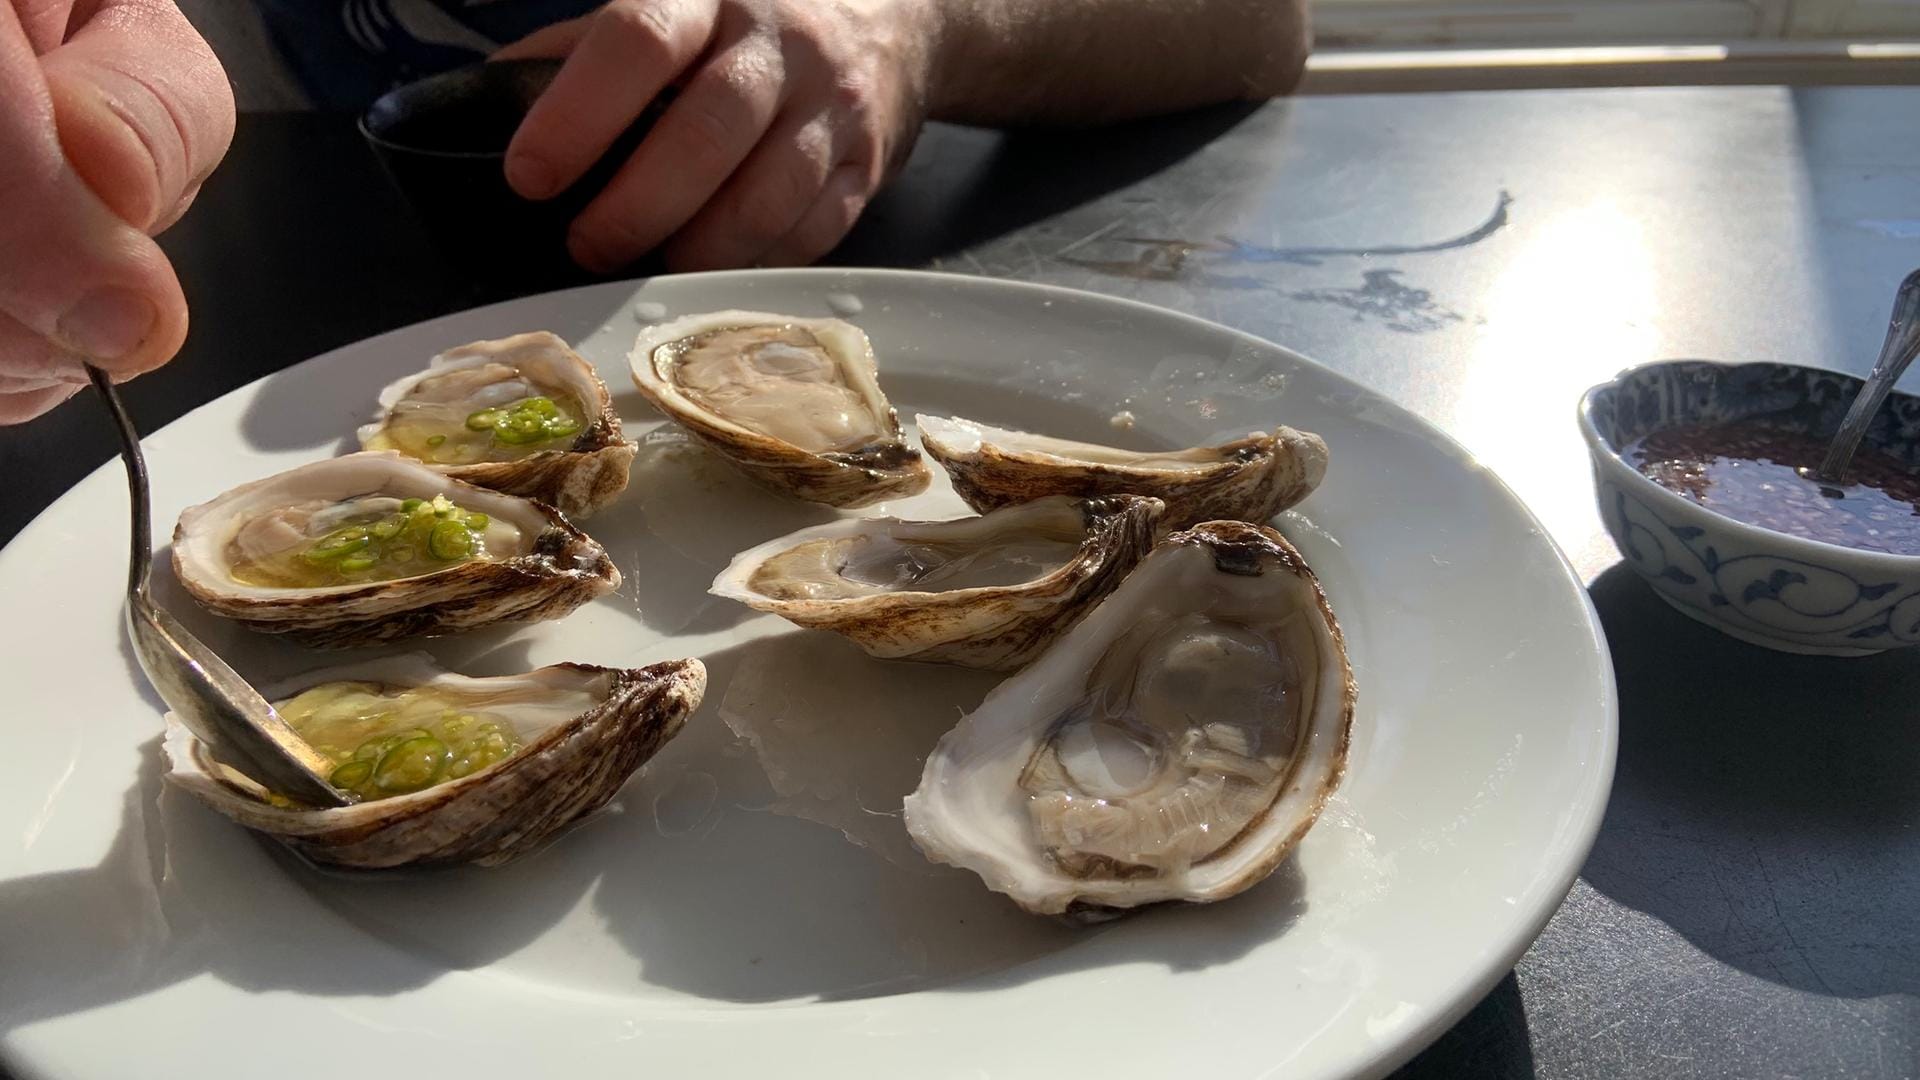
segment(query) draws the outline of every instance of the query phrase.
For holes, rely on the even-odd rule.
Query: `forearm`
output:
[[[1261,99],[1289,92],[1299,79],[1310,41],[1304,0],[933,0],[937,32],[928,96],[932,118],[979,124],[1092,122],[1165,112],[1224,101]]]

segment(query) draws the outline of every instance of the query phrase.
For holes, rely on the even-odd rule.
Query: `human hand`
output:
[[[903,163],[924,120],[934,9],[926,0],[614,0],[589,16],[545,28],[495,54],[495,58],[566,57],[566,62],[516,132],[505,161],[507,181],[524,198],[552,198],[581,176],[667,86],[680,90],[631,157],[571,225],[567,246],[576,262],[593,270],[615,270],[660,245],[673,270],[807,263],[833,249],[880,186]]]
[[[87,381],[80,358],[92,359],[119,381],[161,365],[177,352],[188,327],[185,300],[170,264],[150,237],[182,214],[230,142],[235,118],[231,91],[216,58],[170,0],[5,0],[0,3],[0,424],[28,420],[68,397]]]

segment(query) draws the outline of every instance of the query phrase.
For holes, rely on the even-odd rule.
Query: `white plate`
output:
[[[120,640],[124,489],[116,464],[81,482],[0,554],[6,776],[0,798],[0,1048],[22,1077],[448,1075],[469,1077],[794,1076],[1346,1076],[1384,1073],[1441,1032],[1511,967],[1568,889],[1600,822],[1614,761],[1615,707],[1607,651],[1582,587],[1520,502],[1454,444],[1403,410],[1291,352],[1203,321],[1107,297],[979,279],[887,271],[721,273],[583,288],[448,316],[341,349],[214,401],[148,439],[161,541],[178,510],[235,484],[338,451],[382,385],[449,345],[538,327],[559,331],[598,364],[642,449],[626,499],[588,524],[628,576],[621,591],[558,623],[437,641],[427,648],[456,667],[485,674],[567,659],[625,666],[697,654],[713,672],[706,706],[605,815],[508,868],[386,878],[318,874],[157,781],[158,710]],[[1075,437],[1178,447],[1283,422],[1322,433],[1332,448],[1326,485],[1280,523],[1317,570],[1345,627],[1361,691],[1349,777],[1294,859],[1265,884],[1217,906],[1157,909],[1089,931],[1025,916],[966,873],[928,865],[910,848],[897,814],[927,748],[995,680],[975,672],[868,660],[847,644],[705,596],[707,582],[735,551],[829,515],[757,492],[659,425],[631,387],[624,359],[640,319],[727,307],[851,316],[871,334],[901,415],[937,410]],[[164,579],[160,596],[257,680],[315,665],[315,656],[204,617]],[[949,517],[963,508],[943,484],[875,511]],[[1131,433],[1108,424],[1123,409],[1138,418]]]

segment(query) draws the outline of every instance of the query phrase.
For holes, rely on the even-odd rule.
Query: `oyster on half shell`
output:
[[[359,645],[462,631],[497,623],[556,619],[619,585],[620,577],[605,551],[553,509],[538,502],[462,483],[395,452],[378,450],[319,461],[238,487],[180,514],[171,557],[176,576],[194,599],[213,612],[265,633],[284,633],[308,645]]]
[[[1239,522],[1209,522],[1165,539],[1118,588],[1026,668],[999,686],[936,745],[904,810],[910,836],[929,859],[974,871],[991,887],[1033,912],[1090,914],[1171,900],[1212,901],[1235,895],[1270,874],[1311,826],[1344,770],[1356,690],[1340,629],[1317,581],[1293,547],[1275,531]]]
[[[799,498],[841,507],[856,507],[925,490],[931,474],[919,453],[904,440],[896,414],[878,384],[876,359],[864,333],[848,322],[745,311],[724,311],[679,318],[642,331],[629,360],[638,389],[665,415],[761,485]]]
[[[938,522],[845,519],[798,532],[740,553],[709,590],[801,625],[840,632],[879,658],[946,662],[976,668],[1008,669],[1025,663],[1117,585],[1152,546],[1161,505],[1155,499],[1117,496],[1093,501],[1052,497],[974,517]]]
[[[535,849],[612,798],[634,772],[676,734],[703,697],[707,674],[698,659],[675,660],[629,670],[563,663],[516,675],[476,679],[444,671],[417,653],[313,673],[269,693],[294,723],[298,699],[325,692],[346,700],[354,719],[382,708],[425,710],[423,728],[439,713],[451,724],[489,725],[512,732],[518,746],[489,764],[465,773],[444,761],[455,753],[423,730],[394,736],[400,741],[360,771],[387,767],[387,758],[404,758],[389,770],[401,778],[398,792],[340,808],[310,808],[289,802],[218,759],[172,713],[166,717],[166,778],[208,806],[249,829],[269,835],[316,863],[368,869],[460,863],[495,865]],[[419,775],[418,743],[438,744],[437,775]]]
[[[974,509],[981,512],[1046,495],[1061,494],[1086,497],[1125,493],[1157,497],[1166,502],[1165,529],[1183,529],[1207,520],[1238,520],[1262,524],[1308,496],[1323,479],[1328,461],[1327,446],[1319,436],[1283,426],[1219,444],[1174,451],[1132,451],[1000,428],[956,417],[918,415],[915,419],[925,451],[949,473],[956,491]]]
[[[434,357],[428,368],[392,383],[379,394],[379,415],[356,432],[363,450],[397,450],[447,475],[477,485],[546,502],[570,517],[584,518],[623,492],[637,447],[625,440],[607,388],[589,363],[553,333],[542,331],[462,345]]]

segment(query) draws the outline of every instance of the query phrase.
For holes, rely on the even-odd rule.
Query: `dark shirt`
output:
[[[581,15],[599,6],[605,0],[257,0],[269,33],[317,108],[359,110],[388,89],[424,76],[479,61],[493,50],[550,23]]]

